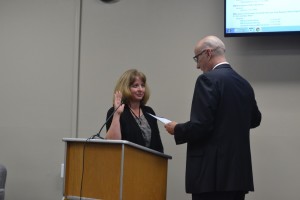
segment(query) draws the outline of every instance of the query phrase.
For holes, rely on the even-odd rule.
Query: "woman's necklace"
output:
[[[140,106],[138,112],[138,116],[135,114],[133,110],[129,107],[131,113],[132,113],[139,123],[141,126],[141,121],[140,110]]]

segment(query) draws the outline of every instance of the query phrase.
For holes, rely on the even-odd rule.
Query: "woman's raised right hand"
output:
[[[115,99],[114,97],[114,109],[117,109],[116,113],[120,115],[124,110],[124,106],[126,105],[122,102],[122,93],[120,91],[116,91],[116,93],[114,95]]]

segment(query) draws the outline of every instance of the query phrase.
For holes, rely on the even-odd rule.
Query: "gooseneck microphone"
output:
[[[113,116],[120,106],[124,104],[123,101],[122,101],[120,105],[115,109],[114,110],[112,113],[107,119],[100,129],[98,133],[92,136],[91,139],[95,139],[97,137],[101,139],[105,139],[104,138],[100,136],[102,130],[107,123]]]

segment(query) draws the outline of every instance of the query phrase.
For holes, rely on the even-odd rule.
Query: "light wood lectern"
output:
[[[64,138],[63,140],[66,144],[64,170],[64,195],[65,199],[79,199],[80,195],[84,199],[122,200],[166,200],[167,176],[168,160],[172,157],[130,142],[122,140],[111,140],[93,139],[89,140],[81,138]]]

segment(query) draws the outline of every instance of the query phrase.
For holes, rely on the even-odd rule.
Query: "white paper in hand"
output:
[[[169,123],[170,121],[171,123],[171,120],[161,117],[156,116],[149,113],[148,112],[149,115],[155,118],[165,124]]]

